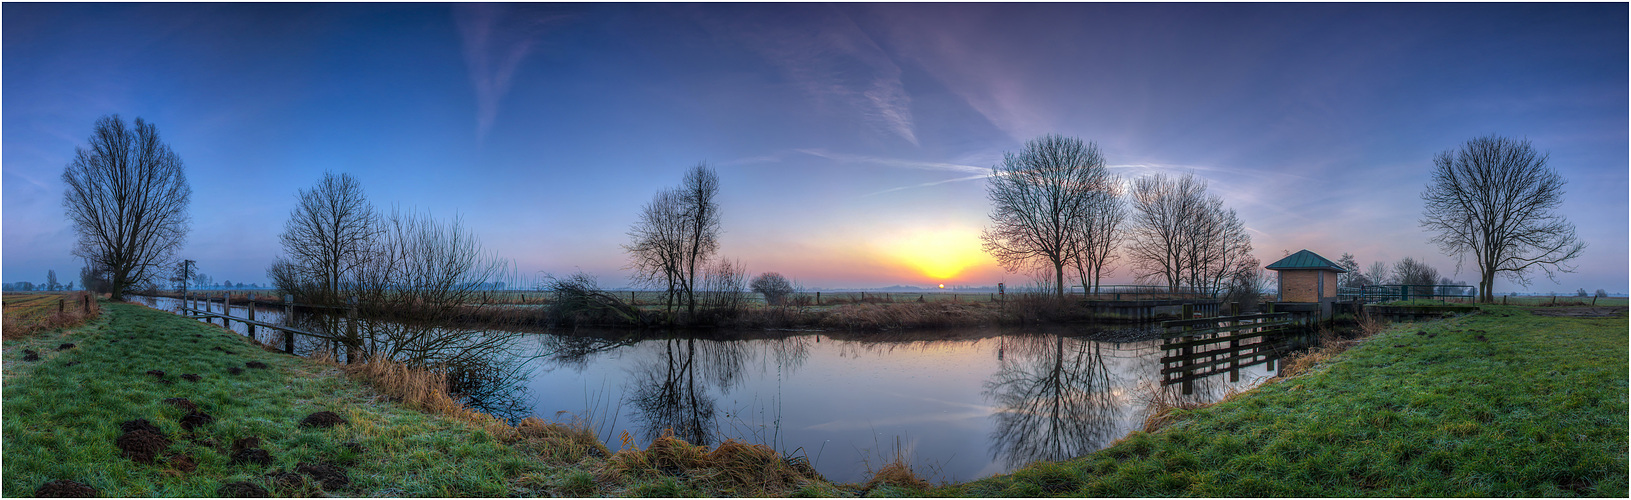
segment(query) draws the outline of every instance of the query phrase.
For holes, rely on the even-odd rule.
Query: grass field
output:
[[[101,496],[222,496],[228,484],[246,483],[275,496],[916,496],[1627,496],[1627,322],[1623,309],[1613,318],[1543,317],[1517,307],[1490,306],[1475,316],[1394,326],[1296,376],[1274,382],[1210,407],[1173,412],[1168,426],[1153,433],[1135,433],[1106,450],[1067,462],[1032,464],[1013,473],[963,484],[930,486],[898,466],[884,466],[867,484],[833,485],[767,450],[732,442],[710,450],[669,439],[644,449],[609,450],[562,434],[571,429],[534,422],[512,428],[415,405],[415,382],[362,382],[378,375],[349,376],[337,365],[270,352],[215,326],[130,304],[104,304],[104,314],[79,327],[51,330],[4,342],[3,495],[30,496],[51,480],[70,480],[94,487]],[[171,440],[149,463],[121,454],[122,422],[146,419]],[[349,422],[329,429],[298,424],[319,411],[331,411]],[[267,462],[239,458],[244,438],[256,438]],[[168,398],[185,398],[211,419],[202,423]],[[7,315],[44,307],[8,297]],[[40,359],[24,362],[24,349],[36,352]]]
[[[794,492],[837,491],[823,480],[809,478],[764,447],[722,444],[712,452],[702,447],[629,448],[612,453],[589,434],[589,445],[573,428],[532,420],[512,428],[471,412],[419,411],[408,406],[424,399],[426,385],[379,370],[352,370],[360,376],[347,377],[338,365],[275,353],[224,329],[133,304],[103,303],[106,314],[80,327],[48,331],[4,342],[3,496],[34,496],[38,487],[62,479],[93,487],[101,497],[208,497],[257,492],[242,482],[275,496],[618,496],[651,494],[781,496]],[[146,462],[125,454],[122,424],[139,419],[151,422],[170,442]],[[348,422],[328,428],[300,425],[309,417],[327,410]],[[170,398],[183,398],[209,419],[195,416]],[[244,448],[264,451],[264,464],[244,453]],[[25,360],[25,351],[35,351],[39,359]]]
[[[1033,464],[1009,475],[915,492],[935,496],[1475,496],[1586,496],[1627,497],[1627,321],[1623,308],[1615,318],[1540,317],[1520,308],[1492,306],[1480,314],[1428,323],[1395,325],[1302,375],[1274,382],[1215,406],[1176,413],[1177,423],[1153,433],[1136,433],[1105,450],[1069,462]]]

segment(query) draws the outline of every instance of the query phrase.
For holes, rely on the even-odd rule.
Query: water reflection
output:
[[[633,386],[628,398],[635,411],[632,418],[640,423],[643,436],[649,444],[667,431],[692,444],[711,445],[714,441],[717,428],[716,400],[704,389],[699,390],[698,374],[700,362],[696,339],[667,339],[662,342],[663,355],[644,359],[634,371]],[[735,378],[731,371],[739,371],[740,363],[733,366],[715,367],[710,371],[725,380]],[[722,359],[728,363],[740,359],[731,355],[716,355],[707,357]]]
[[[985,384],[983,393],[996,408],[993,418],[996,427],[991,434],[993,458],[1001,458],[1010,468],[1038,460],[1065,460],[1096,450],[1115,437],[1114,430],[1123,408],[1115,394],[1116,376],[1107,364],[1103,344],[1051,335],[1004,337],[998,371]]]

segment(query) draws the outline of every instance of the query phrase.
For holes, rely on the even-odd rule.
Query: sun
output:
[[[982,251],[977,231],[968,229],[925,229],[909,231],[888,245],[888,251],[900,262],[933,280],[938,281],[954,278],[970,267],[983,263],[990,258]]]

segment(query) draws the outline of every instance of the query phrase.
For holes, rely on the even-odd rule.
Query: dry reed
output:
[[[61,295],[19,296],[8,296],[0,329],[6,339],[16,339],[31,336],[38,333],[77,326],[99,317],[101,313],[100,304],[94,299],[87,300],[88,293],[82,291]],[[53,296],[59,300],[50,300]]]

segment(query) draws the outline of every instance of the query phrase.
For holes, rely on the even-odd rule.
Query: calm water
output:
[[[1036,331],[994,328],[925,332],[913,337],[871,342],[865,335],[834,332],[798,333],[778,338],[721,341],[682,338],[618,341],[623,332],[578,330],[575,335],[530,334],[522,338],[514,402],[520,413],[561,421],[585,417],[615,452],[625,431],[642,447],[667,429],[694,443],[715,444],[729,438],[770,445],[785,454],[804,456],[828,479],[840,482],[865,481],[869,465],[875,469],[903,452],[920,474],[933,480],[967,481],[1005,472],[1034,460],[1063,460],[1096,451],[1142,425],[1151,394],[1162,389],[1159,384],[1162,352],[1158,340],[1116,343],[1089,340],[1089,329]],[[1261,365],[1242,370],[1239,383],[1228,383],[1225,375],[1197,381],[1189,400],[1210,401],[1221,398],[1230,388],[1246,389],[1273,374]],[[178,300],[143,298],[147,304],[172,310]],[[256,319],[278,323],[282,315],[262,308]],[[233,315],[242,317],[247,312],[239,305]],[[750,332],[746,336],[773,336],[766,332]]]

